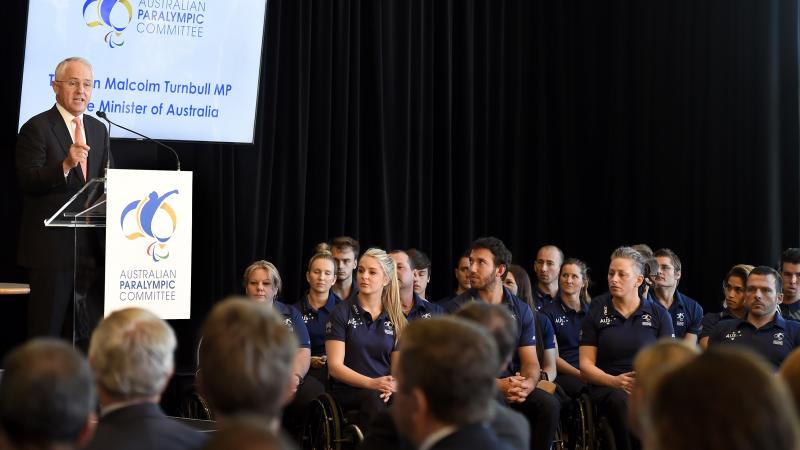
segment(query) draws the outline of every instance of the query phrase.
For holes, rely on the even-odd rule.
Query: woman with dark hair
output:
[[[512,294],[518,297],[527,303],[531,308],[535,310],[533,299],[532,286],[529,276],[523,267],[516,264],[510,264],[503,284],[510,290]]]
[[[588,268],[584,262],[575,258],[569,258],[562,264],[559,275],[559,294],[553,303],[541,308],[540,313],[548,318],[554,329],[559,351],[559,356],[556,363],[558,375],[556,381],[570,397],[577,397],[585,386],[579,370],[579,339],[582,323],[588,311],[589,296],[588,291],[589,280],[588,275]]]
[[[629,247],[621,247],[612,252],[607,278],[611,297],[600,300],[602,304],[596,305],[588,312],[582,324],[579,351],[579,365],[581,376],[589,386],[589,394],[598,407],[601,415],[607,418],[614,433],[615,442],[618,449],[625,450],[632,448],[632,438],[628,432],[627,413],[627,401],[635,380],[635,374],[632,370],[634,358],[638,351],[664,337],[675,337],[671,318],[666,310],[655,305],[651,299],[640,297],[639,289],[644,281],[644,267],[646,262],[640,253]]]
[[[722,312],[706,313],[702,320],[702,328],[699,337],[699,345],[703,350],[707,350],[709,337],[718,323],[723,321],[740,319],[744,318],[747,313],[747,309],[745,303],[745,292],[747,277],[754,266],[745,264],[738,264],[730,269],[724,279],[722,286],[724,297]]]
[[[360,425],[365,426],[383,409],[396,389],[396,383],[391,374],[392,360],[396,357],[397,343],[407,323],[402,311],[395,261],[382,249],[371,248],[359,260],[357,274],[359,292],[355,298],[343,301],[332,311],[326,330],[326,349],[329,372],[332,379],[331,393],[345,410],[359,409]]]

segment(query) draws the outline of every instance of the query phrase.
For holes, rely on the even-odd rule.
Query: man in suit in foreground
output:
[[[102,123],[84,113],[90,100],[94,82],[92,68],[87,60],[73,56],[58,64],[51,84],[56,98],[56,104],[50,109],[33,117],[22,126],[18,137],[15,154],[17,175],[20,189],[24,196],[18,251],[18,263],[27,269],[31,288],[28,317],[28,331],[30,336],[63,336],[72,339],[72,318],[66,316],[73,299],[73,289],[77,286],[78,295],[75,300],[83,313],[79,316],[85,337],[102,313],[103,265],[101,236],[93,228],[79,229],[76,236],[70,228],[46,228],[42,222],[49,218],[90,180],[101,176],[108,160],[107,131]],[[73,269],[77,266],[78,279],[73,281]],[[77,204],[84,205],[87,200],[84,195]]]
[[[39,338],[27,342],[10,353],[3,362],[4,371],[0,385],[0,448],[21,449],[60,449],[65,450],[83,447],[90,438],[94,429],[94,419],[95,396],[91,371],[84,357],[76,350],[62,341],[48,338]]]
[[[457,318],[445,317],[413,322],[405,330],[395,371],[398,389],[394,396],[393,416],[399,431],[420,450],[473,449],[511,449],[485,424],[494,415],[493,400],[496,370],[500,363],[496,344],[486,331],[476,325]]]
[[[206,439],[201,433],[166,416],[159,407],[160,397],[174,371],[174,351],[176,347],[176,336],[169,325],[149,311],[139,308],[129,308],[116,311],[99,323],[92,336],[89,352],[89,361],[94,372],[101,409],[101,414],[94,438],[84,450],[97,450],[113,448],[117,450],[187,450],[200,448]]]

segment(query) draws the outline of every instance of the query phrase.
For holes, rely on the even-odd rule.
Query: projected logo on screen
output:
[[[123,45],[125,41],[122,36],[122,32],[127,28],[131,21],[133,16],[133,11],[129,0],[86,0],[83,6],[83,16],[87,26],[91,28],[98,27],[106,27],[111,29],[105,34],[104,41],[112,48]]]
[[[177,217],[173,208],[165,201],[167,197],[180,192],[176,189],[159,196],[154,190],[146,198],[130,202],[123,210],[120,219],[120,225],[123,233],[128,240],[135,240],[143,237],[147,243],[146,252],[155,262],[169,258],[170,254],[166,244],[174,235],[177,223]]]

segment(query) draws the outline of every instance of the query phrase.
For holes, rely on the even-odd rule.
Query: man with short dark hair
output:
[[[218,418],[242,414],[261,416],[276,432],[279,428],[282,407],[290,395],[293,373],[293,363],[298,346],[297,339],[292,331],[284,325],[282,318],[275,310],[258,303],[238,298],[231,298],[217,304],[208,316],[202,330],[203,341],[200,347],[198,385],[200,392],[208,399]]]
[[[783,286],[783,299],[779,307],[780,312],[784,319],[796,321],[800,321],[800,248],[788,248],[782,253],[781,262],[781,271]]]
[[[342,300],[348,300],[354,298],[358,292],[358,287],[353,276],[353,273],[357,267],[360,248],[359,242],[351,237],[347,236],[341,236],[334,239],[331,243],[331,253],[333,257],[337,262],[337,278],[330,290]]]
[[[497,380],[497,387],[511,407],[521,411],[528,419],[531,427],[532,445],[534,449],[549,449],[557,428],[560,411],[560,402],[552,395],[536,387],[540,379],[540,365],[536,352],[535,325],[532,309],[523,301],[514,295],[502,285],[513,256],[502,241],[494,237],[483,237],[471,243],[469,255],[471,288],[443,305],[448,312],[454,312],[466,303],[476,300],[491,304],[497,304],[506,306],[517,321],[517,350],[514,354],[510,363]]]
[[[561,266],[564,260],[564,254],[556,245],[545,245],[538,250],[534,266],[537,282],[533,290],[534,303],[537,310],[552,303],[557,296],[559,288],[558,279]]]
[[[499,365],[498,351],[494,342],[479,326],[458,319],[447,317],[415,322],[409,325],[400,344],[400,353],[395,370],[398,388],[394,396],[393,416],[399,431],[419,449],[441,450],[452,449],[511,449],[506,443],[498,439],[494,432],[484,424],[493,416],[492,400],[494,391],[495,368]]]
[[[777,312],[782,296],[782,281],[780,273],[771,267],[759,266],[752,270],[747,279],[745,302],[748,308],[748,313],[743,319],[720,322],[709,339],[709,346],[720,344],[735,344],[747,347],[759,354],[778,368],[795,347],[800,346],[800,322],[786,320]]]
[[[397,268],[396,272],[398,280],[401,305],[404,314],[409,322],[418,319],[428,319],[436,315],[440,315],[444,313],[443,308],[426,300],[416,293],[414,284],[416,268],[413,260],[408,253],[402,250],[393,250],[389,252],[390,257],[394,260]]]
[[[411,248],[406,252],[412,261],[415,268],[414,287],[414,292],[422,298],[428,300],[427,290],[431,277],[431,268],[432,264],[430,258],[423,252],[415,248]]]
[[[655,285],[653,291],[656,303],[668,311],[672,319],[676,338],[683,339],[692,344],[696,344],[701,330],[703,315],[703,309],[696,301],[677,290],[682,274],[682,265],[679,256],[667,247],[655,251],[654,256],[658,265],[658,272],[654,278]]]
[[[118,450],[134,449],[171,450],[187,450],[199,448],[205,440],[205,436],[199,432],[166,416],[159,406],[161,395],[174,371],[174,353],[177,343],[175,333],[168,324],[151,312],[140,308],[129,308],[113,312],[99,323],[92,336],[89,352],[90,364],[95,375],[101,410],[101,414],[95,435],[85,450],[99,450],[111,448]]]
[[[87,363],[80,353],[62,341],[52,339],[40,338],[29,341],[11,352],[3,362],[4,372],[0,381],[0,429],[6,444],[19,449],[35,448],[42,449],[69,449],[83,447],[91,437],[94,427],[95,394],[91,372]]]

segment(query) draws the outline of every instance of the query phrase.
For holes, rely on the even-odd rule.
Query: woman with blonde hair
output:
[[[360,258],[357,271],[358,295],[354,298],[342,302],[332,312],[326,328],[326,346],[327,361],[332,382],[330,391],[344,410],[359,409],[361,425],[368,424],[385,406],[396,389],[396,382],[391,374],[392,360],[396,357],[397,343],[407,323],[402,311],[395,262],[385,251],[372,247]]]

